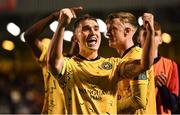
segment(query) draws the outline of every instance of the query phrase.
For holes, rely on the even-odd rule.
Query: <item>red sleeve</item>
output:
[[[173,63],[173,68],[171,77],[171,81],[169,82],[171,82],[169,86],[169,88],[170,92],[177,95],[178,97],[179,93],[179,81],[178,68],[176,63],[175,62],[171,62]]]

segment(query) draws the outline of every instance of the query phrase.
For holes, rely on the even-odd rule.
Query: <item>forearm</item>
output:
[[[64,34],[65,26],[64,26],[60,23],[59,23],[57,28],[54,34],[49,47],[47,56],[48,66],[51,71],[55,74],[59,74],[60,70],[61,72],[62,66],[62,62],[63,64],[62,60],[63,44],[63,40]]]
[[[125,114],[130,113],[128,114],[132,113],[131,114],[134,113],[135,113],[136,110],[144,108],[144,105],[138,102],[135,101],[137,101],[137,97],[131,97],[127,98],[123,98],[120,100],[118,100],[118,108],[117,106],[118,113],[127,113]]]
[[[59,74],[61,72],[63,64],[63,54],[62,56],[63,48],[63,41],[65,28],[69,23],[70,25],[71,19],[72,19],[76,17],[76,16],[75,12],[79,10],[82,10],[82,7],[76,7],[72,8],[65,8],[61,10],[58,12],[59,16],[58,21],[58,26],[54,34],[51,42],[49,48],[47,56],[47,61],[48,67],[51,71],[52,72],[55,74]]]
[[[150,68],[150,67],[153,63],[155,54],[155,38],[153,37],[155,37],[154,33],[155,35],[154,26],[154,16],[150,13],[144,13],[142,19],[143,17],[143,26],[145,30],[144,36],[145,34],[145,39],[143,47],[141,62],[141,65],[142,69],[146,70]]]
[[[124,62],[118,65],[118,67],[120,74],[119,76],[123,79],[132,79],[139,75],[139,74],[143,72],[143,69],[141,67],[141,60],[129,60],[126,62]]]
[[[43,49],[43,45],[39,39],[40,34],[44,31],[44,30],[54,19],[53,20],[53,16],[52,14],[48,16],[47,17],[42,19],[33,25],[25,31],[25,35],[24,35],[26,42],[31,48],[37,58],[39,58],[39,57],[41,54]]]
[[[50,23],[54,21],[54,18],[52,14],[42,19],[33,25],[25,31],[25,35],[24,35],[27,42],[30,40],[38,38],[39,36],[44,30],[47,26],[49,26]]]
[[[154,41],[155,43],[154,36],[154,31],[150,32],[146,37],[147,37],[145,41],[143,49],[142,54],[141,60],[129,60],[126,62],[123,63],[125,64],[121,64],[117,67],[119,67],[120,75],[121,76],[125,77],[126,78],[132,79],[137,76],[141,73],[149,69],[153,63],[154,59],[155,50]]]
[[[143,50],[141,62],[141,67],[145,69],[145,70],[149,69],[152,64],[153,64],[155,52],[155,48],[154,43],[155,45],[154,35],[154,31],[149,31],[151,32],[147,33],[146,39],[143,47]]]
[[[134,113],[137,109],[141,109],[146,107],[146,98],[147,84],[133,84],[135,85],[130,85],[132,95],[129,97],[120,99],[119,101],[118,99],[118,111],[123,113],[127,113],[129,111],[130,113]]]

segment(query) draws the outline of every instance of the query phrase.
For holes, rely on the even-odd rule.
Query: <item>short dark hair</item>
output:
[[[161,28],[161,26],[159,22],[155,21],[154,22],[154,30],[156,31],[160,31],[158,30],[162,31]],[[143,25],[139,26],[136,32],[137,37],[138,36],[141,29],[145,29],[144,28]]]
[[[160,30],[161,32],[161,25],[158,23],[160,22],[154,21],[154,27],[155,31],[156,31]]]
[[[93,21],[97,22],[96,18],[88,14],[86,14],[76,20],[74,24],[74,31],[77,27],[78,25],[79,27],[80,22],[84,20],[90,19],[91,20],[95,20]]]

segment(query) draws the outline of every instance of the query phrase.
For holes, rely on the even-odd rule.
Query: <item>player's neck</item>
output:
[[[81,51],[79,54],[84,57],[88,60],[92,60],[98,57],[98,52],[97,51],[89,52],[83,51],[85,52]]]
[[[126,53],[126,49],[127,50],[133,46],[134,46],[134,43],[132,42],[127,42],[126,44],[119,46],[121,47],[116,48],[116,49],[120,55],[122,57],[124,53],[125,51]]]
[[[159,49],[155,50],[155,57],[153,58],[157,58],[158,56],[158,50]]]

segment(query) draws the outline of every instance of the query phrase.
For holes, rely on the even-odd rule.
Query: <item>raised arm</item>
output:
[[[25,36],[24,34],[26,42],[31,48],[36,56],[37,57],[39,57],[42,51],[42,45],[39,39],[40,34],[42,33],[47,26],[49,26],[49,24],[55,20],[57,20],[57,19],[59,15],[59,11],[55,11],[57,12],[54,12],[48,16],[40,20],[34,24],[29,28],[25,31]]]
[[[72,40],[71,41],[71,47],[67,55],[67,57],[71,57],[78,54],[79,52],[79,48],[78,43]]]
[[[134,60],[128,61],[124,63],[119,66],[118,67],[120,71],[120,76],[124,76],[126,78],[130,77],[131,79],[136,76],[137,76],[141,73],[149,69],[150,67],[153,63],[155,51],[154,44],[155,44],[154,37],[154,18],[152,14],[148,13],[144,13],[143,18],[143,23],[144,23],[143,25],[145,30],[144,32],[145,38],[145,42],[143,46],[143,51],[141,60]]]
[[[78,10],[82,10],[82,7],[75,7],[73,8],[68,8],[62,9],[59,13],[59,17],[58,21],[59,23],[55,32],[52,39],[48,50],[47,59],[47,64],[49,69],[52,73],[56,75],[60,73],[63,65],[63,60],[62,56],[63,48],[63,42],[65,27],[71,22],[72,18],[76,18],[76,16],[75,12],[80,11]]]
[[[143,50],[141,62],[141,68],[148,69],[149,69],[151,65],[153,65],[154,58],[155,52],[155,41],[154,37],[155,33],[154,28],[154,18],[152,14],[148,13],[144,13],[143,17],[141,18],[143,18],[145,31],[146,36],[145,40],[146,38],[143,48]]]

